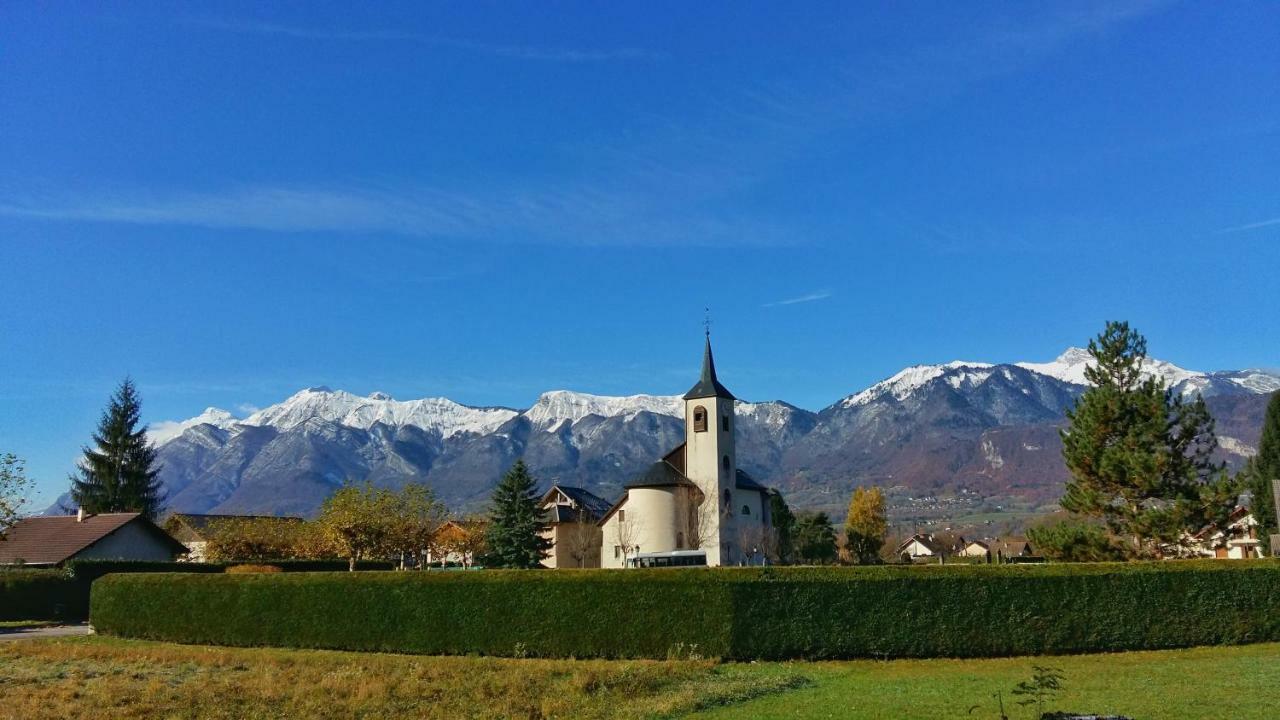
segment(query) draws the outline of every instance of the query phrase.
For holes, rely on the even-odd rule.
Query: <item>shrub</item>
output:
[[[738,659],[977,656],[1116,651],[1280,640],[1280,564],[1271,561],[1185,562],[1026,566],[954,566],[840,568],[767,568],[605,571],[426,573],[330,573],[254,575],[114,575],[94,585],[91,616],[99,631],[126,636],[195,643],[305,647],[440,654],[474,653],[552,657],[667,657],[673,647],[695,647],[705,656]]]
[[[24,569],[20,570],[0,570],[0,620],[53,620],[83,618],[88,614],[88,595],[61,570],[51,569]]]
[[[239,565],[233,565],[226,568],[225,572],[229,574],[275,573],[283,572],[281,567],[275,565],[253,564],[243,564]]]

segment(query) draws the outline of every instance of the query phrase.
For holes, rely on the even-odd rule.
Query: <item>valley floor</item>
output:
[[[1138,718],[1259,720],[1276,717],[1280,676],[1280,644],[1070,657],[957,660],[720,664],[704,661],[587,661],[529,660],[206,647],[91,637],[23,641],[0,645],[0,719],[73,718],[634,718],[667,717],[722,718],[1000,718],[995,693],[1001,690],[1009,718],[1033,718],[1030,709],[1017,706],[1009,691],[1038,664],[1061,668],[1065,690],[1050,709],[1119,713]]]

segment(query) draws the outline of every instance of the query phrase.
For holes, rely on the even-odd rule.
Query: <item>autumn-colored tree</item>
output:
[[[347,558],[349,562],[349,570],[354,571],[357,562],[385,549],[392,530],[392,520],[396,513],[389,494],[366,483],[362,485],[347,485],[330,496],[324,503],[318,520],[328,541],[332,543],[339,556]]]
[[[861,564],[872,564],[880,562],[880,551],[884,544],[887,530],[886,502],[882,491],[879,487],[865,488],[860,487],[855,489],[850,502],[845,527],[845,546],[850,562]]]
[[[440,556],[442,564],[449,555],[456,555],[465,569],[471,566],[477,558],[487,552],[486,537],[486,521],[479,518],[468,518],[460,520],[453,520],[445,522],[432,539],[431,547],[434,554]]]
[[[25,463],[15,455],[0,453],[0,540],[2,540],[6,530],[18,520],[22,509],[28,500],[27,496],[34,484],[25,473]]]
[[[437,499],[430,488],[418,483],[409,483],[386,499],[394,509],[393,515],[388,519],[389,527],[384,547],[391,556],[398,555],[401,569],[405,567],[406,557],[413,559],[415,566],[422,568],[424,554],[447,517],[447,510],[443,503]]]
[[[211,562],[258,562],[299,558],[298,532],[304,522],[294,518],[255,517],[220,519],[210,524],[205,549],[205,558]]]

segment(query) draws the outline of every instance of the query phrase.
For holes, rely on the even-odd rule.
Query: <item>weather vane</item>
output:
[[[709,308],[704,308],[704,330],[705,334],[709,339],[711,325],[710,314]]]

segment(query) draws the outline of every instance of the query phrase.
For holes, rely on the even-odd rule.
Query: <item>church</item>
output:
[[[769,491],[737,466],[735,397],[717,378],[710,337],[707,333],[700,378],[684,396],[685,441],[626,483],[623,495],[599,519],[601,550],[600,567],[699,565],[715,566],[764,563],[771,534]]]

